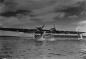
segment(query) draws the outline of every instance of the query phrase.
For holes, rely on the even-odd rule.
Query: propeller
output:
[[[45,24],[40,27],[36,27],[37,31],[43,31],[43,29],[45,26]]]
[[[45,24],[40,27],[36,27],[36,31],[37,30],[34,34],[34,37],[35,39],[40,37],[40,38],[44,36],[42,35],[46,32],[43,31],[43,29],[45,26]],[[39,33],[40,35],[41,36],[38,35]]]

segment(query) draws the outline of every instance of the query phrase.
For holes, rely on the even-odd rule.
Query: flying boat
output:
[[[48,29],[44,29],[45,25],[40,26],[42,27],[37,27],[34,29],[28,29],[16,28],[12,28],[0,27],[0,30],[3,31],[7,31],[16,32],[20,32],[24,33],[33,34],[33,38],[35,39],[39,39],[44,40],[48,38],[50,38],[54,40],[55,37],[64,37],[65,39],[65,37],[69,38],[67,37],[71,38],[76,37],[80,40],[81,39],[83,39],[83,33],[86,33],[86,32],[74,31],[70,31],[58,30],[56,29],[55,24],[54,24],[53,28],[46,30]]]

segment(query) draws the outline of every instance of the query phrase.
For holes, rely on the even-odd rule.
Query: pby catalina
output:
[[[49,36],[56,35],[57,35],[57,36],[61,34],[64,35],[72,35],[70,34],[74,35],[75,35],[75,34],[79,36],[79,39],[83,39],[83,38],[82,34],[85,33],[86,33],[86,32],[72,31],[68,31],[56,30],[55,25],[54,26],[54,27],[48,30],[44,29],[42,29],[46,26],[44,25],[40,27],[36,27],[35,29],[28,29],[14,28],[8,28],[0,27],[0,30],[4,31],[8,31],[19,32],[31,34],[32,34],[33,32],[34,36],[35,39],[39,38],[40,40],[40,38],[44,39],[44,35],[45,37],[51,35]]]

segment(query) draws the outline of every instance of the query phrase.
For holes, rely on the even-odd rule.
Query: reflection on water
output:
[[[37,41],[33,39],[29,39],[28,37],[28,39],[16,37],[0,37],[0,58],[4,58],[15,59],[86,59],[86,55],[85,57],[86,53],[86,41],[82,40],[63,40],[49,41]]]
[[[81,47],[80,52],[80,54],[81,58],[86,59],[86,41],[84,40],[80,46]]]

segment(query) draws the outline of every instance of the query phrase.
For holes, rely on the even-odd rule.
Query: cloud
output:
[[[29,24],[35,23],[29,19],[31,18],[29,17],[25,17],[27,16],[23,17],[20,19],[19,19],[16,17],[8,17],[10,18],[6,17],[0,17],[0,21],[3,26],[8,26],[6,27],[12,26],[10,27],[14,26],[16,26],[20,25],[18,26],[23,25],[28,25],[29,27],[28,23]]]
[[[79,22],[77,27],[76,28],[77,32],[78,31],[86,32],[86,20],[82,21]],[[86,34],[85,33],[85,35],[86,35]]]
[[[86,20],[79,22],[79,24],[86,24]]]
[[[75,1],[77,0],[65,0],[65,2],[62,0],[56,0],[56,3],[55,0],[53,1],[55,2],[51,1],[54,2],[49,5],[49,3],[47,7],[47,3],[49,2],[43,3],[45,2],[41,3],[43,2],[37,3],[39,2],[34,2],[31,0],[7,0],[3,3],[6,5],[7,3],[7,8],[6,6],[0,9],[5,9],[6,11],[4,12],[9,12],[7,11],[15,13],[18,11],[16,10],[28,10],[26,11],[31,10],[32,12],[30,13],[34,16],[30,16],[29,13],[26,15],[21,15],[21,13],[18,14],[20,15],[8,17],[4,17],[4,20],[4,21],[1,21],[2,23],[6,25],[6,24],[11,25],[17,25],[18,26],[19,24],[23,25],[21,24],[25,25],[36,24],[40,23],[38,24],[50,23],[54,23],[54,21],[57,25],[60,24],[64,25],[65,24],[66,25],[72,23],[70,22],[78,21],[78,17],[77,20],[75,17],[73,21],[73,17],[72,19],[70,18],[64,17],[66,13],[69,14],[73,14],[71,12],[67,13],[68,12],[63,12],[61,10],[63,10],[65,10],[60,8],[64,8],[61,6],[70,6],[79,0]],[[60,10],[61,12],[57,12],[56,14],[55,9],[55,8],[60,9]],[[67,10],[71,9],[67,7],[66,10]],[[5,20],[6,18],[8,21]],[[54,18],[57,17],[57,19]],[[36,9],[37,8],[39,9]]]
[[[55,11],[57,13],[64,13],[65,14],[64,17],[75,16],[81,16],[81,13],[86,10],[85,8],[86,6],[86,2],[84,1],[80,2],[82,1],[80,1],[74,4],[72,5],[74,6],[69,5],[71,6],[66,6],[60,9],[57,8]]]
[[[31,11],[27,10],[18,10],[14,11],[8,11],[1,13],[0,12],[0,16],[7,17],[15,17],[19,15],[17,14],[22,15],[27,15],[31,13]]]

